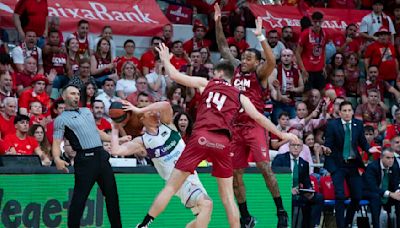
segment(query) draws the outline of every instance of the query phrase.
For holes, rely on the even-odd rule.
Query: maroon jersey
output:
[[[79,36],[76,31],[74,34],[73,32],[73,34],[78,41],[79,45],[78,54],[82,55],[80,56],[85,56],[85,55],[89,56],[89,41],[87,35],[85,39],[85,40],[81,42],[79,38]]]
[[[97,69],[104,67],[104,66],[109,64],[111,63],[111,59],[103,58],[100,56],[96,54],[95,53],[95,57],[97,61]],[[98,76],[102,76],[107,75],[112,73],[112,71],[108,68],[106,69],[102,72],[100,74],[94,75],[93,75],[94,77]]]
[[[240,91],[235,88],[225,81],[220,79],[214,79],[209,82],[201,95],[201,101],[198,106],[196,119],[195,123],[194,130],[209,130],[213,131],[220,130],[226,130],[230,131],[233,119],[235,118],[241,106],[239,98]]]
[[[55,69],[57,71],[57,75],[66,75],[65,68],[65,67],[67,60],[67,55],[64,53],[52,53],[50,54],[45,56],[44,59],[43,63],[44,65],[44,70],[48,75],[51,69]]]
[[[70,56],[69,58],[69,62],[73,75],[77,75],[79,70],[79,63],[77,57],[74,58],[76,59],[72,59]]]
[[[299,71],[296,67],[292,66],[290,70],[285,70],[282,65],[283,64],[279,64],[277,68],[277,78],[280,83],[281,87],[281,94],[284,95],[289,95],[289,98],[293,101],[289,104],[295,106],[295,93],[291,92],[287,92],[288,87],[289,88],[294,88],[298,87],[299,77]],[[283,78],[283,73],[286,77],[285,82],[285,84]]]
[[[241,91],[242,91],[244,95],[248,97],[260,113],[263,113],[264,106],[264,100],[263,98],[265,93],[263,88],[257,76],[256,72],[252,72],[246,73],[241,72],[241,67],[240,65],[235,69],[234,76],[232,79],[232,84]],[[240,112],[238,116],[235,121],[235,124],[246,124],[249,122],[255,122],[244,112]]]

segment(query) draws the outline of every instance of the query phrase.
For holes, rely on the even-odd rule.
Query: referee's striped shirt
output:
[[[61,113],[55,120],[54,125],[54,131],[53,135],[54,139],[62,140],[65,138],[69,141],[71,146],[75,151],[79,151],[93,148],[102,146],[102,144],[92,112],[87,108],[80,108],[75,110],[66,110]]]

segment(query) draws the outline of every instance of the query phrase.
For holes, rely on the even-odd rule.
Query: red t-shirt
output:
[[[15,134],[16,130],[14,123],[14,116],[7,120],[0,114],[0,128],[1,138],[4,139],[5,137],[6,136],[10,134]]]
[[[45,118],[46,118],[46,116],[42,114],[38,116],[31,115],[33,116],[30,117],[30,121],[29,123],[31,127],[33,124],[40,124],[41,121]]]
[[[389,140],[389,141],[395,137],[395,136],[400,135],[400,124],[391,124],[387,126],[386,134],[385,139]]]
[[[51,145],[53,143],[53,139],[54,125],[54,120],[53,120],[47,124],[46,127],[46,133],[45,131],[48,140]]]
[[[19,0],[16,5],[13,12],[21,16],[26,14],[28,18],[21,18],[21,22],[22,26],[26,21],[26,25],[22,27],[24,31],[34,31],[38,37],[42,36],[44,32],[46,23],[46,18],[48,15],[48,7],[47,0]]]
[[[15,74],[15,82],[16,86],[22,85],[24,88],[29,87],[31,86],[32,82],[32,80],[33,76],[25,73],[26,72],[18,72],[13,74]]]
[[[44,70],[46,74],[50,74],[49,73],[51,69],[55,69],[57,71],[57,75],[66,75],[65,68],[65,67],[67,63],[67,58],[68,58],[66,53],[50,53],[49,55],[43,56],[43,64]]]
[[[34,151],[39,145],[35,138],[31,136],[26,136],[25,139],[21,139],[16,136],[16,134],[10,134],[12,135],[7,135],[4,140],[5,144],[5,148],[8,149],[11,147],[15,147],[16,152],[22,155],[34,155]]]
[[[184,50],[189,54],[194,50],[198,50],[204,47],[209,48],[212,44],[212,42],[210,40],[204,39],[198,42],[193,40],[193,38],[184,43],[183,46]]]
[[[344,53],[346,56],[351,52],[358,53],[360,46],[362,42],[361,38],[357,37],[353,38],[352,37],[352,41],[346,46]],[[340,47],[345,44],[346,40],[346,38],[343,33],[336,33],[333,38],[333,41],[334,45]]]
[[[25,109],[29,110],[29,104],[32,102],[37,101],[42,103],[43,107],[43,113],[49,113],[48,110],[50,110],[50,98],[47,94],[46,92],[40,93],[42,94],[37,94],[33,92],[33,88],[30,89],[25,91],[21,93],[20,97],[18,102],[19,108],[27,108]]]
[[[370,65],[378,65],[379,67],[379,77],[377,78],[384,80],[394,80],[397,78],[396,63],[396,54],[394,45],[390,44],[387,45],[387,46],[379,42],[375,42],[373,43],[367,47],[365,54],[365,58],[371,59],[370,60]]]
[[[249,44],[247,43],[245,39],[243,39],[238,42],[233,38],[235,37],[228,37],[227,39],[227,43],[230,45],[236,45],[239,49],[240,53],[243,53],[248,47],[249,49]]]
[[[170,61],[173,66],[177,69],[179,69],[177,70],[181,69],[181,67],[189,63],[187,61],[186,59],[177,57],[174,55],[171,59]]]
[[[142,68],[145,67],[149,68],[149,72],[153,72],[155,64],[155,56],[152,50],[148,50],[148,51],[144,53],[141,57],[140,62]]]
[[[241,107],[241,104],[239,98],[240,91],[234,87],[230,85],[226,81],[218,79],[214,79],[209,82],[201,95],[201,101],[199,104],[197,111],[197,117],[195,123],[194,130],[226,130],[230,131],[231,129],[232,122]]]
[[[311,72],[315,72],[322,71],[325,65],[325,48],[328,38],[323,30],[318,35],[310,29],[305,29],[301,34],[299,40],[299,45],[303,47],[303,52],[302,50],[301,57],[306,71]]]
[[[328,4],[328,8],[332,8],[349,9],[354,9],[356,8],[356,4],[354,0],[329,0]]]
[[[335,91],[336,97],[346,97],[346,91],[344,87],[341,87],[335,86],[330,83],[327,83],[325,87],[325,91],[330,90],[328,89],[333,89]]]
[[[106,119],[102,118],[101,118],[99,122],[96,122],[96,125],[99,130],[109,130],[111,129],[111,125]]]
[[[131,61],[135,65],[137,69],[142,70],[141,67],[140,60],[133,56],[131,58],[127,58],[124,56],[120,56],[122,57],[118,57],[113,61],[117,63],[117,71],[118,75],[121,75],[122,71],[122,67],[125,62]]]

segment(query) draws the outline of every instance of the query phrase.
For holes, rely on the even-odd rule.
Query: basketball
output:
[[[117,123],[121,123],[125,121],[123,120],[129,119],[130,113],[131,112],[125,112],[123,109],[123,104],[120,102],[112,102],[109,109],[109,115],[111,119]]]

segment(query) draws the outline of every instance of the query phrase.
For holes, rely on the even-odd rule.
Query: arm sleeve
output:
[[[15,6],[14,13],[21,15],[25,10],[26,8],[26,0],[20,0],[20,2],[19,0]]]
[[[54,129],[53,138],[56,139],[62,140],[64,137],[64,131],[65,129],[64,124],[62,120],[63,119],[57,118],[56,118],[54,122]]]

